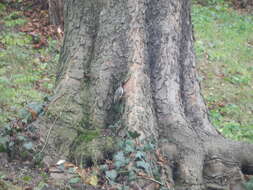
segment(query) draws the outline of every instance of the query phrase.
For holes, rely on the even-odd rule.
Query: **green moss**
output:
[[[12,27],[20,25],[25,25],[23,24],[27,23],[27,20],[23,18],[22,17],[22,12],[16,11],[13,12],[9,14],[5,17],[4,16],[4,20],[5,26],[10,27]]]
[[[0,3],[0,16],[4,10],[5,12],[6,7],[3,3]]]
[[[100,134],[99,130],[85,130],[82,135],[81,135],[78,137],[81,142],[89,142],[98,137]]]
[[[1,43],[5,44],[7,46],[23,46],[31,43],[31,37],[23,33],[19,32],[17,33],[7,33],[1,36],[0,35],[0,39]],[[8,51],[6,52],[7,54],[8,52]],[[5,52],[1,52],[4,53],[5,53]]]
[[[94,138],[90,141],[89,142],[83,141],[75,147],[73,152],[71,153],[72,157],[79,161],[81,162],[79,163],[86,163],[87,161],[88,160],[95,164],[96,163],[99,161],[103,160],[106,156],[106,155],[115,151],[116,147],[116,142],[114,138],[113,137],[109,137],[99,136],[99,138]]]
[[[15,186],[10,183],[6,181],[4,181],[0,179],[0,189],[3,190],[20,190],[24,189],[21,187]]]
[[[6,151],[5,147],[1,144],[0,145],[0,152],[6,152]]]
[[[24,19],[20,18],[18,19],[5,21],[5,25],[8,27],[12,27],[25,24],[26,23],[28,22]]]

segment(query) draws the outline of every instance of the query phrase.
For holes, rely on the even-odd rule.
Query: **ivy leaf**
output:
[[[129,186],[125,186],[125,184],[122,188],[122,190],[130,190],[130,187]]]
[[[22,118],[26,118],[26,117],[29,113],[25,108],[21,108],[23,109],[20,109],[19,114],[20,117]]]
[[[76,168],[70,168],[66,171],[70,174],[72,174],[76,172]]]
[[[131,160],[129,159],[131,158],[126,158],[125,161],[125,165],[129,164]]]
[[[19,141],[25,141],[26,139],[26,137],[22,135],[18,135],[17,138]]]
[[[129,136],[133,139],[138,138],[140,135],[141,134],[136,131],[135,131],[131,132],[133,131],[128,131]]]
[[[0,137],[0,152],[5,152],[7,149],[6,144],[7,146],[7,142],[9,141],[9,138],[6,136],[2,137],[1,135]]]
[[[34,190],[38,190],[47,189],[48,187],[48,185],[46,183],[42,182],[40,182],[37,187],[36,186]]]
[[[135,143],[134,140],[128,139],[126,139],[125,142],[126,145],[134,146]]]
[[[127,153],[131,153],[135,151],[134,147],[130,145],[126,145],[124,149],[125,152]]]
[[[109,125],[108,127],[109,129],[113,129],[117,128],[117,125]]]
[[[139,168],[144,169],[148,174],[149,172],[150,167],[149,163],[148,163],[144,161],[137,161],[136,164],[137,168]]]
[[[29,121],[31,117],[30,112],[23,120],[22,118],[22,123],[27,124],[28,124],[28,120]]]
[[[135,155],[135,159],[138,160],[144,159],[146,156],[147,155],[143,152],[139,151],[137,151]]]
[[[150,151],[155,149],[155,145],[150,142],[144,145],[144,150],[146,151]]]
[[[114,156],[113,161],[114,159],[116,168],[119,168],[125,165],[126,163],[126,159],[123,152],[121,151],[119,152],[117,152]]]
[[[99,166],[99,167],[101,171],[105,171],[109,169],[108,165],[106,164],[102,165]]]
[[[137,177],[134,171],[130,171],[128,175],[128,179],[129,181],[133,181],[137,179]]]
[[[15,144],[14,141],[7,141],[9,142],[8,145],[9,148],[12,148],[14,145]]]
[[[124,141],[120,140],[117,142],[117,146],[121,149],[123,149],[125,145]]]
[[[45,98],[44,96],[44,101],[47,102],[49,102],[53,100],[53,96],[46,96]]]
[[[113,160],[117,161],[120,160],[124,160],[125,158],[123,151],[120,151],[118,152],[114,155]]]
[[[117,175],[118,175],[116,170],[109,170],[111,171],[106,171],[106,173],[105,173],[107,178],[111,179],[109,180],[115,181],[116,177],[117,179]]]
[[[5,132],[9,133],[13,130],[12,129],[10,125],[10,124],[6,124],[3,128],[4,128]]]
[[[7,143],[9,140],[10,139],[6,136],[0,136],[0,144],[4,144],[3,145]]]
[[[26,142],[28,143],[24,143],[23,146],[25,149],[30,150],[33,148],[33,143],[31,142]]]
[[[117,169],[118,169],[125,165],[125,163],[121,161],[116,161],[114,164]]]
[[[70,184],[74,184],[80,182],[82,180],[78,177],[74,177],[76,178],[71,178],[69,181]]]

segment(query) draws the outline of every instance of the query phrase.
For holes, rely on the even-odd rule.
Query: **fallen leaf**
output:
[[[94,175],[90,177],[86,180],[86,183],[93,186],[97,186],[98,184],[98,177],[95,175]]]

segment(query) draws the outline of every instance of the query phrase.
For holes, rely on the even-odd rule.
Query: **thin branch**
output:
[[[61,111],[57,117],[56,117],[54,121],[50,127],[46,137],[46,139],[42,149],[39,151],[38,155],[44,152],[45,149],[48,143],[48,142],[51,132],[57,121],[60,117],[61,117],[62,113]],[[66,94],[62,94],[61,96],[54,98],[56,99],[49,103],[50,105],[51,103],[56,101],[65,95]],[[71,95],[70,94],[64,105],[64,107],[66,106],[69,99],[70,99]],[[74,95],[73,93],[72,95]]]
[[[165,185],[160,182],[152,178],[144,177],[139,177],[139,179],[144,179],[149,180],[158,184],[162,186],[163,186]]]

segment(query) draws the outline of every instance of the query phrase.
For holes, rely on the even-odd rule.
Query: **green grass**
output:
[[[211,119],[213,123],[225,136],[239,140],[248,140],[253,141],[253,59],[253,15],[240,14],[224,3],[218,3],[213,5],[203,7],[203,6],[195,4],[192,10],[192,16],[196,40],[195,44],[195,48],[201,81],[203,94],[210,110]]]
[[[1,3],[0,4],[0,14],[4,14],[3,13],[6,9],[6,8],[5,4]]]
[[[27,23],[27,21],[24,17],[23,19],[22,12],[18,11],[13,11],[15,12],[12,12],[3,18],[3,19],[5,26],[10,27],[12,27],[22,25]]]
[[[0,122],[0,126],[3,126],[9,120],[17,117],[20,110],[29,102],[40,101],[53,90],[53,86],[55,70],[54,71],[55,65],[58,60],[58,53],[54,50],[56,50],[57,41],[49,40],[49,47],[38,50],[33,49],[32,38],[25,33],[17,32],[16,26],[26,23],[26,20],[22,21],[19,20],[20,12],[13,12],[9,14],[2,12],[5,8],[0,4],[0,22],[4,23],[4,28],[0,34],[0,43],[4,45],[5,49],[0,49]],[[45,58],[43,63],[40,58]]]

